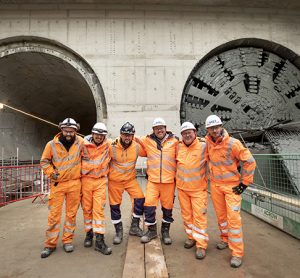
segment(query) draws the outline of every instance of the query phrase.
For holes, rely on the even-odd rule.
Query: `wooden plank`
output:
[[[129,236],[128,238],[128,242],[125,261],[122,278],[130,278],[145,277],[145,273],[144,252],[144,244],[141,244],[140,239],[140,237],[133,236]]]
[[[146,244],[145,245],[145,262],[146,278],[168,278],[168,273],[166,264],[162,249],[161,242],[159,238],[157,238]]]

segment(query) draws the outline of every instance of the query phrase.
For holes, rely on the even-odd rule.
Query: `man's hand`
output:
[[[59,175],[59,173],[57,172],[55,172],[51,174],[51,179],[56,180],[58,179]]]
[[[242,183],[239,184],[239,185],[232,188],[232,191],[237,195],[239,195],[243,193],[247,187],[247,186]]]

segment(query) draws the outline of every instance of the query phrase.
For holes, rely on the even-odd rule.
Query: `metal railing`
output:
[[[258,154],[254,155],[257,165],[255,173],[254,182],[246,191],[243,195],[243,209],[298,238],[300,238],[300,154]]]
[[[29,198],[33,198],[42,195],[47,194],[49,191],[50,182],[48,178],[44,176],[43,172],[39,164],[33,165],[11,166],[0,166],[0,207],[13,202]]]

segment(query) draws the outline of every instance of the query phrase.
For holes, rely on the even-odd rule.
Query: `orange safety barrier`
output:
[[[41,202],[45,203],[44,197],[48,195],[50,187],[50,179],[44,175],[42,170],[39,164],[33,165],[11,166],[0,166],[0,207],[1,207],[10,203],[30,198],[34,198],[32,202],[33,202],[38,198],[40,198]]]

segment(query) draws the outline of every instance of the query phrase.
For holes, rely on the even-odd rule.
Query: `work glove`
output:
[[[240,184],[232,188],[233,193],[236,193],[234,194],[239,195],[243,193],[247,187],[247,186],[242,183],[240,183]]]
[[[56,180],[58,179],[59,175],[59,173],[57,172],[55,172],[51,174],[51,179]]]

